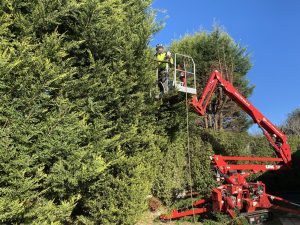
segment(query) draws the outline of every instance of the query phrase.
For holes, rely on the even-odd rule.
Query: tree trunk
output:
[[[212,128],[212,115],[210,114],[208,114],[208,127],[211,128]]]
[[[217,113],[216,115],[215,113],[214,122],[214,126],[215,130],[219,130],[219,113]]]
[[[220,112],[219,121],[219,129],[222,130],[223,130],[223,122],[222,124],[223,120],[223,112]]]

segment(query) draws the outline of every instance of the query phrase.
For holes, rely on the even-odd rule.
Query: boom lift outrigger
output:
[[[215,70],[211,75],[205,88],[199,100],[195,95],[192,99],[192,105],[201,116],[205,115],[206,109],[211,99],[213,93],[217,85],[221,86],[228,97],[239,105],[247,114],[251,116],[254,121],[262,129],[264,134],[274,149],[278,158],[264,157],[249,157],[231,156],[213,155],[211,159],[217,177],[223,179],[225,184],[212,190],[211,198],[207,200],[200,200],[193,202],[193,207],[197,207],[191,210],[180,212],[174,209],[171,214],[159,216],[162,220],[168,220],[191,215],[204,213],[209,211],[222,212],[229,214],[232,218],[238,216],[241,212],[245,215],[255,214],[256,210],[261,209],[267,209],[274,208],[291,213],[300,214],[300,210],[291,209],[275,205],[272,201],[276,200],[286,204],[295,204],[281,198],[266,193],[265,184],[260,181],[254,182],[248,182],[245,178],[254,173],[272,170],[287,169],[291,167],[291,156],[290,147],[287,141],[287,137],[246,99],[242,95],[231,83],[224,79],[219,71]],[[272,164],[263,165],[255,164],[235,164],[227,163],[227,161],[238,161],[267,162]],[[209,207],[198,207],[207,203],[209,203]]]

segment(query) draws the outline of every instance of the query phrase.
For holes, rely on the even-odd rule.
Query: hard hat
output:
[[[157,44],[156,46],[156,50],[160,48],[164,48],[163,44]]]

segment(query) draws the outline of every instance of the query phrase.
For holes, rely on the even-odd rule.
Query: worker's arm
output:
[[[169,63],[172,65],[174,65],[174,61],[172,57],[169,59]]]
[[[166,56],[169,61],[168,63],[171,63],[169,64],[174,65],[174,61],[172,57],[172,55],[170,51],[169,50],[166,54]]]
[[[154,61],[162,63],[171,63],[167,60],[160,60],[154,59]]]

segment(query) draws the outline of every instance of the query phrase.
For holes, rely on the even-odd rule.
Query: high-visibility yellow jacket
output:
[[[156,60],[158,61],[158,68],[162,69],[166,69],[167,67],[168,62],[169,64],[173,65],[173,58],[171,57],[172,58],[167,57],[167,52],[162,52],[164,53],[154,55],[156,56]]]

